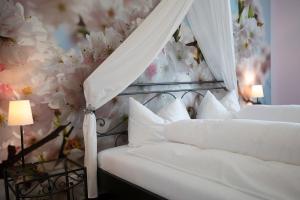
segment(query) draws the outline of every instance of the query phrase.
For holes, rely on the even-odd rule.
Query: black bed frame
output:
[[[139,186],[129,182],[121,178],[101,169],[102,168],[98,168],[98,184],[100,196],[100,200],[101,200],[101,194],[103,195],[107,195],[114,200],[166,200],[166,199]]]
[[[223,81],[204,81],[200,82],[171,82],[149,83],[143,83],[133,84],[128,87],[134,87],[141,91],[127,92],[122,92],[117,96],[130,96],[135,95],[156,94],[142,104],[145,105],[162,94],[166,94],[176,98],[176,97],[173,93],[179,92],[183,93],[181,97],[182,98],[188,93],[195,93],[203,97],[205,95],[200,91],[215,90],[223,90],[227,91]],[[129,182],[102,169],[98,167],[98,189],[101,200],[101,195],[106,194],[110,194],[112,199],[123,200],[162,200],[166,199],[139,186]],[[116,130],[125,123],[127,123],[127,120],[123,120],[115,126],[109,129],[108,131],[104,133],[97,131],[98,138],[109,136],[116,135],[115,142],[115,146],[117,146],[118,138],[123,135],[127,135],[127,131],[123,131],[119,132],[114,130]],[[193,85],[197,87],[185,89],[178,89],[156,90],[144,91],[140,89],[144,87],[159,86],[177,86],[180,85],[186,85],[190,86]],[[96,120],[101,127],[105,125],[105,119],[99,118]]]

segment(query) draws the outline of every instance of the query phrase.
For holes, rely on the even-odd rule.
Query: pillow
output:
[[[220,101],[227,110],[233,113],[241,111],[240,110],[240,105],[238,99],[238,98],[235,91],[233,91],[235,90],[231,91],[224,96]]]
[[[159,116],[169,122],[173,122],[182,120],[186,120],[190,119],[190,117],[185,106],[181,100],[180,99],[176,99],[175,101],[168,105],[164,107],[157,113],[158,115]]]
[[[145,144],[149,144],[157,142],[164,141],[165,139],[162,135],[163,130],[165,122],[166,121],[162,118],[158,116],[147,108],[132,98],[130,98],[129,101],[129,117],[128,134],[129,146],[134,146],[132,147],[140,146]]]
[[[227,119],[232,117],[232,115],[215,97],[210,91],[207,91],[207,92],[200,105],[197,110],[197,114],[196,118],[199,119]]]

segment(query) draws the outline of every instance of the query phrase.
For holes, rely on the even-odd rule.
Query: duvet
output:
[[[259,199],[274,200],[278,199],[285,200],[299,200],[300,194],[300,167],[295,165],[286,164],[272,161],[264,161],[251,156],[244,155],[221,150],[211,149],[201,149],[195,146],[185,144],[166,142],[162,142],[156,144],[146,145],[136,148],[131,149],[129,152],[130,154],[150,161],[200,178],[208,180],[232,189],[236,190],[249,196],[249,199]],[[213,193],[217,191],[213,188],[209,188],[207,193]],[[189,180],[179,179],[177,181],[187,181]],[[200,194],[199,199],[203,198]],[[241,197],[240,199],[245,199]]]
[[[300,123],[276,122],[248,120],[233,119],[235,120],[184,120],[164,125],[163,134],[167,142],[159,142],[155,144],[146,145],[130,150],[131,154],[201,178],[209,180],[246,194],[258,199],[266,199],[271,200],[275,199],[294,200],[300,200]]]

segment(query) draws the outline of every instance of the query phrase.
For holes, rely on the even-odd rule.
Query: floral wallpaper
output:
[[[271,104],[271,80],[270,82],[271,64],[270,39],[271,35],[270,30],[270,0],[231,0],[231,2],[233,13],[233,23],[235,43],[237,70],[240,92],[240,94],[244,101],[252,100],[251,97],[251,85],[259,84],[264,86],[264,97],[260,102],[267,104]]]
[[[8,101],[22,99],[30,99],[35,124],[25,127],[25,147],[34,144],[60,125],[71,122],[74,128],[64,147],[64,153],[73,158],[82,158],[84,149],[82,131],[83,111],[85,104],[83,89],[83,82],[130,34],[145,18],[159,2],[159,0],[91,0],[87,1],[73,0],[0,0],[0,135],[0,160],[7,160],[7,145],[13,145],[20,151],[20,137],[18,127],[7,126]],[[184,20],[171,39],[136,82],[181,81],[208,80],[215,80],[209,69],[201,52],[201,48],[195,39],[186,20]],[[254,19],[257,26],[261,28],[258,11],[253,8],[254,16],[246,17],[247,6],[252,5],[255,1],[243,2],[243,13],[234,17],[235,33],[238,63],[244,63],[243,58],[252,56],[252,51],[261,44],[259,39],[250,41],[246,49],[244,41],[248,37],[259,37],[259,33],[252,32]],[[102,132],[127,119],[128,105],[128,97],[116,97],[96,111],[96,115],[106,120],[104,127],[99,128]],[[29,161],[39,161],[53,159],[57,157],[61,147],[63,135],[41,147],[25,158]],[[158,110],[169,98],[163,96],[148,105],[154,110]],[[99,149],[111,146],[114,141],[114,137],[99,140]],[[192,94],[187,96],[183,99],[188,107],[193,107],[198,103]],[[150,95],[143,95],[135,97],[141,101],[148,99]],[[244,68],[239,64],[238,73],[240,77]],[[244,37],[243,31],[248,31]]]
[[[20,149],[20,139],[18,127],[11,127],[7,125],[8,100],[29,99],[33,110],[34,125],[25,126],[25,147],[29,146],[44,137],[52,130],[64,123],[71,122],[75,128],[72,133],[67,139],[67,143],[64,148],[64,153],[71,156],[74,152],[78,158],[83,155],[83,142],[82,131],[83,111],[85,104],[82,85],[87,76],[108,57],[144,19],[157,4],[159,0],[92,0],[88,1],[70,0],[54,0],[50,1],[44,0],[1,0],[0,17],[0,125],[1,138],[0,142],[1,160],[5,160],[7,156],[6,150],[8,145],[13,145]],[[167,45],[140,78],[136,82],[174,81],[209,80],[214,79],[204,60],[199,47],[192,34],[187,23],[183,22]],[[126,119],[128,107],[126,99],[117,97],[97,111],[97,115],[106,119],[106,124],[102,129],[107,129],[117,123],[122,119]],[[57,157],[63,138],[59,137],[40,148],[26,159],[32,161],[49,160]],[[148,96],[140,96],[141,101]]]

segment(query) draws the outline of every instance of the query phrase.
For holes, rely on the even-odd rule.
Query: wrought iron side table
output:
[[[23,199],[36,199],[40,200],[53,199],[58,200],[62,199],[73,200],[78,200],[87,199],[87,186],[86,169],[81,165],[69,159],[60,159],[56,160],[36,163],[30,164],[26,164],[24,169],[22,166],[15,166],[5,169],[4,170],[4,174],[6,198],[7,200],[14,199],[18,200]]]

